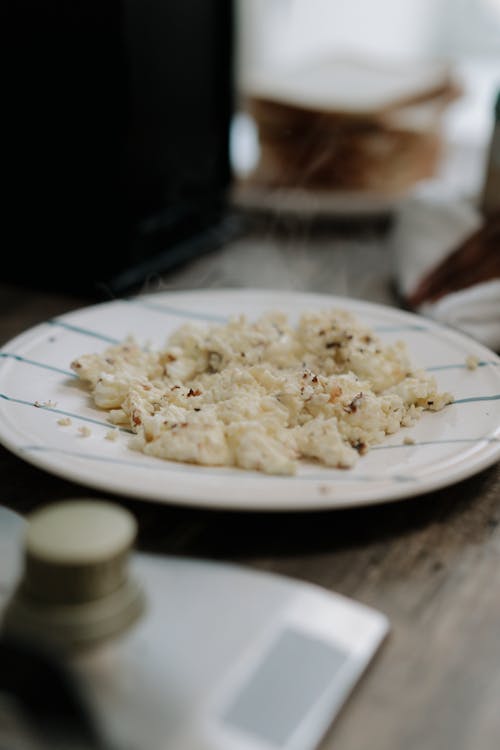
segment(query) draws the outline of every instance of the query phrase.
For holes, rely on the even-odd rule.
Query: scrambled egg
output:
[[[109,347],[104,353],[81,356],[71,364],[73,370],[88,384],[96,406],[109,412],[110,423],[131,427],[136,434],[132,446],[148,455],[170,460],[208,465],[227,465],[274,474],[295,474],[299,459],[314,460],[326,466],[347,469],[354,465],[359,455],[403,427],[412,426],[424,410],[437,411],[454,399],[448,393],[437,393],[434,377],[411,366],[403,341],[388,346],[346,311],[330,310],[304,314],[294,328],[281,313],[267,314],[252,324],[243,317],[232,318],[226,325],[184,325],[171,336],[164,349],[157,351],[143,349],[130,338],[122,344]]]

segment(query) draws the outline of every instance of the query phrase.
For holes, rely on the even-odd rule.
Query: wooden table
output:
[[[450,488],[404,502],[344,511],[284,514],[210,512],[122,500],[138,517],[140,549],[231,561],[313,582],[377,608],[389,617],[393,631],[323,743],[322,750],[497,750],[500,746],[500,463],[479,475]],[[308,224],[285,226],[258,231],[161,279],[151,281],[147,290],[235,286],[286,288],[345,294],[378,302],[395,303],[391,291],[391,259],[384,233],[368,230],[358,234],[323,231],[312,234]],[[0,448],[3,504],[23,512],[53,499],[97,494],[43,473]],[[0,339],[2,343],[33,324],[91,301],[66,294],[35,292],[2,283],[0,287]]]

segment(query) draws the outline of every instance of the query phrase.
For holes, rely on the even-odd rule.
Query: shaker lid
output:
[[[136,534],[136,522],[132,515],[117,505],[103,501],[89,500],[77,500],[70,502],[55,503],[30,514],[26,537],[26,550],[31,556],[49,562],[64,564],[82,564],[93,563],[108,559],[123,552],[131,546]]]
[[[142,615],[144,608],[144,597],[142,589],[129,575],[127,561],[136,535],[136,520],[126,509],[108,502],[89,499],[55,503],[36,511],[29,517],[25,537],[24,573],[4,611],[2,627],[8,633],[31,639],[41,640],[64,649],[75,650],[91,648],[128,630]]]

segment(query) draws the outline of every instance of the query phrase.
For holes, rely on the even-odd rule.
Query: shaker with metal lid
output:
[[[136,534],[136,523],[132,515],[122,507],[111,503],[93,500],[74,500],[50,505],[34,512],[29,518],[25,538],[24,574],[4,612],[2,627],[4,632],[48,643],[71,651],[87,649],[117,636],[129,628],[142,614],[144,603],[142,590],[128,573],[127,566],[128,555]]]

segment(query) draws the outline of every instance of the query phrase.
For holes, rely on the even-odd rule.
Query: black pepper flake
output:
[[[193,411],[197,412],[201,411],[201,408],[197,407],[193,409],[195,410]]]
[[[356,450],[357,450],[360,455],[364,455],[367,451],[367,447],[366,443],[361,440],[356,440],[358,441],[351,441],[351,446]]]
[[[429,406],[434,404],[434,401],[432,400],[428,400],[427,402],[427,406],[428,404]]]
[[[350,403],[344,407],[344,411],[347,413],[355,413],[357,410],[359,401],[363,398],[363,393],[361,392],[354,397]]]
[[[197,396],[201,395],[201,391],[198,389],[194,389],[190,388],[187,394],[187,397],[190,397]]]
[[[327,342],[324,347],[328,349],[341,347],[341,343],[337,341],[331,341],[333,342]]]

